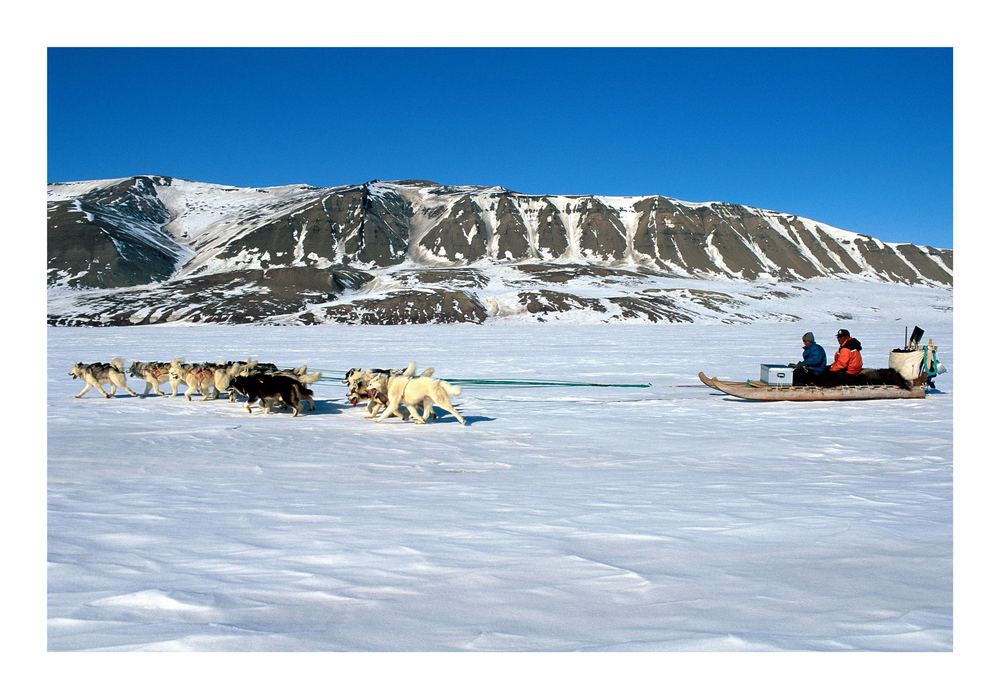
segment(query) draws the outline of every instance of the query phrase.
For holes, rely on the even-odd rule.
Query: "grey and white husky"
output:
[[[100,362],[87,364],[78,362],[71,366],[69,376],[81,379],[86,383],[84,387],[75,397],[80,398],[93,388],[97,388],[106,398],[111,398],[117,388],[121,388],[133,396],[139,395],[127,386],[122,358],[115,358],[109,363]],[[102,384],[109,384],[111,388],[110,392],[106,391]]]

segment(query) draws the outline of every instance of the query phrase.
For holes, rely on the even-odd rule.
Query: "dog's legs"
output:
[[[185,396],[188,401],[192,401],[192,396],[195,390],[196,386],[193,384],[188,387],[184,393]]]
[[[380,415],[374,418],[375,423],[379,423],[386,418],[395,415],[402,417],[402,416],[398,411],[398,405],[390,401]]]
[[[413,418],[414,424],[423,424],[426,422],[419,409],[423,403],[414,405],[414,404],[408,402],[404,404],[408,410],[411,417]]]
[[[129,387],[123,378],[119,384],[113,380],[112,382],[113,390],[115,386],[120,387],[134,397],[139,396],[136,392]],[[114,393],[114,390],[111,391]]]
[[[157,383],[151,384],[152,387],[155,393],[159,396],[164,396],[165,394],[164,392],[160,390],[160,386],[158,381]]]
[[[380,411],[379,409],[380,405],[374,398],[368,400],[369,401],[366,406],[366,412],[365,419],[371,419],[377,416]]]
[[[75,395],[75,398],[80,398],[89,391],[94,387],[90,384],[85,384],[83,389]]]
[[[98,383],[96,386],[101,393],[103,394],[106,399],[110,399],[114,393],[114,387],[112,384],[112,389],[110,393],[104,389],[102,384]]]
[[[433,409],[433,400],[430,398],[425,398],[423,402],[424,411],[423,416],[423,420],[425,421],[434,417],[437,417]]]
[[[456,417],[457,419],[463,426],[466,425],[466,420],[453,408],[447,395],[442,390],[442,395],[438,396],[435,402],[440,407],[441,407],[449,413]]]

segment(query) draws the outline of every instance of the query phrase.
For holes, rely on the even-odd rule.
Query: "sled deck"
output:
[[[716,378],[709,378],[703,372],[699,372],[699,378],[705,385],[730,395],[748,400],[763,401],[828,401],[890,399],[911,398],[925,398],[925,386],[918,386],[909,390],[889,385],[865,385],[826,387],[812,386],[771,386],[758,381],[749,380],[741,382],[735,381],[723,381]]]

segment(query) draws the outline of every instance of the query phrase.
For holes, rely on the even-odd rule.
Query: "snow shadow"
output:
[[[330,414],[338,414],[347,406],[339,401],[328,399],[314,400],[315,410],[311,411],[307,407],[303,405],[300,410],[299,416]],[[286,406],[273,406],[270,411],[271,414],[292,414],[292,410]],[[256,414],[262,412],[258,403],[253,406],[253,413]],[[245,401],[238,404],[245,409]]]
[[[434,407],[435,415],[434,423],[451,423],[458,424],[458,420],[450,414],[436,407]],[[498,418],[489,417],[485,416],[463,415],[466,421],[466,426],[481,422],[487,422],[494,421]]]
[[[322,414],[338,414],[349,405],[342,401],[334,399],[314,399],[315,411],[304,410],[303,413]]]

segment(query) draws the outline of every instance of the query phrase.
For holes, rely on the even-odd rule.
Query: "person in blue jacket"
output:
[[[807,332],[802,336],[803,348],[803,359],[795,367],[793,374],[793,385],[819,385],[827,370],[825,349],[815,342],[815,338],[813,332]]]

